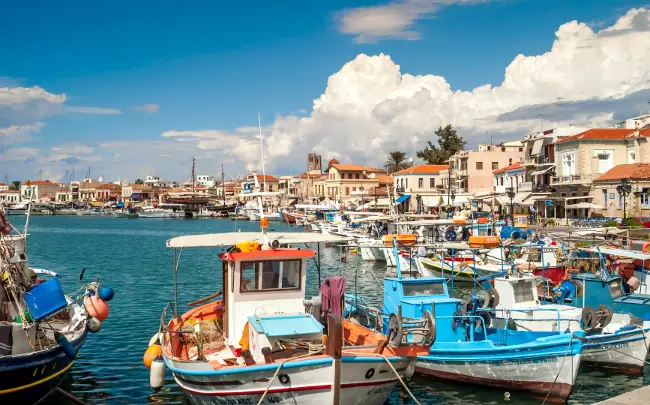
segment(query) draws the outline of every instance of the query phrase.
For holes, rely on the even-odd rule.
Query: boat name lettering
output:
[[[548,359],[534,360],[529,360],[507,361],[496,361],[493,363],[497,363],[501,365],[525,365],[532,364],[547,363],[551,363],[555,362],[555,359],[551,358],[546,358]]]
[[[385,393],[390,392],[392,391],[394,387],[392,386],[388,387],[383,387],[370,389],[367,393],[367,396],[374,395],[382,394]]]
[[[602,344],[594,344],[592,347],[591,345],[584,347],[585,352],[586,351],[599,351],[608,350],[619,349],[623,348],[628,347],[628,343],[622,343],[612,344],[604,343]]]
[[[257,404],[257,401],[250,397],[245,398],[230,399],[218,398],[214,398],[212,401],[213,404],[218,405],[253,405]],[[281,402],[281,398],[277,396],[267,396],[265,402],[265,403],[274,404]]]

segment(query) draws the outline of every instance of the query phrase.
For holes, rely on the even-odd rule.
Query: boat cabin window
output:
[[[521,280],[511,284],[513,288],[514,294],[514,298],[516,303],[526,302],[530,302],[535,300],[533,289],[534,289],[533,281],[525,280]]]
[[[445,294],[444,287],[444,283],[404,283],[403,286],[404,296],[421,296],[436,295]]]
[[[248,262],[241,262],[240,292],[268,291],[269,290],[293,290],[300,289],[301,277],[301,260],[289,260],[285,261],[270,261]]]
[[[610,293],[612,299],[616,298],[622,295],[622,289],[621,291],[620,281],[616,280],[609,283]]]

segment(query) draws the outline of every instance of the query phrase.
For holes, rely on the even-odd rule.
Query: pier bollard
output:
[[[341,362],[343,341],[343,329],[341,320],[339,317],[329,314],[327,319],[328,329],[328,335],[326,345],[326,355],[333,357],[334,370],[333,393],[333,405],[340,405],[341,366]]]

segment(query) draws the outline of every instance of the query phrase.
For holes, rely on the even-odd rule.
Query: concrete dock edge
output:
[[[635,405],[646,404],[650,403],[650,386],[645,386],[640,388],[620,395],[597,403],[594,405]]]

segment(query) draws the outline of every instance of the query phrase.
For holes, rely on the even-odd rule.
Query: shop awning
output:
[[[400,196],[395,200],[394,206],[395,205],[400,204],[404,202],[410,198],[412,196],[409,194],[404,194]]]
[[[566,201],[581,199],[592,199],[595,197],[591,196],[575,196],[573,197],[567,197],[563,199]]]
[[[463,195],[457,196],[452,200],[452,204],[448,204],[448,199],[447,194],[443,196],[435,197],[423,202],[426,207],[434,207],[451,205],[454,206],[459,206],[463,204],[468,204],[470,196]]]
[[[536,171],[531,173],[531,175],[536,176],[534,175],[539,175],[544,174],[550,171],[555,169],[555,166],[551,166],[547,168],[542,170]]]
[[[543,145],[544,139],[542,138],[534,141],[533,146],[531,151],[530,156],[536,156],[540,154]]]
[[[101,207],[105,204],[103,202],[95,201],[89,201],[88,204],[93,207]]]
[[[532,195],[529,196],[523,200],[522,200],[521,204],[527,205],[531,205],[538,201],[548,199],[548,196]]]
[[[566,205],[565,208],[568,209],[605,209],[605,207],[593,203],[587,202],[583,202],[572,205]]]

